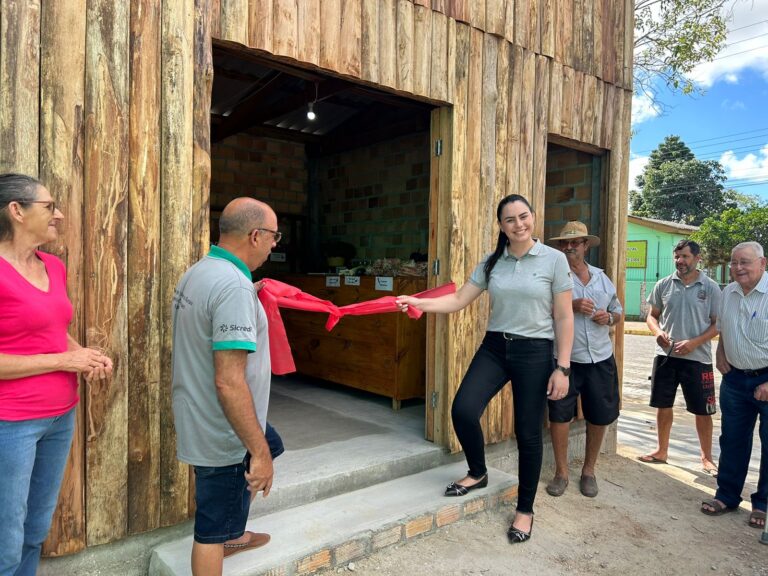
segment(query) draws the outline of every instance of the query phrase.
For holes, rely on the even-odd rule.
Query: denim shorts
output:
[[[234,465],[218,467],[194,466],[195,475],[196,505],[194,536],[195,541],[204,544],[222,543],[228,540],[238,538],[243,535],[248,517],[251,495],[247,488],[248,484],[245,478],[246,465],[245,461]]]

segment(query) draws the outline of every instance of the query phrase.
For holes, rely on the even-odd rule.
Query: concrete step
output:
[[[339,567],[373,552],[435,531],[468,515],[510,503],[517,496],[517,477],[496,469],[489,469],[489,485],[460,498],[443,497],[444,486],[466,474],[466,464],[462,462],[445,465],[357,490],[249,520],[247,530],[271,533],[272,541],[265,547],[231,556],[224,561],[224,575],[245,576],[266,574],[302,575],[329,568]],[[149,574],[163,576],[191,575],[190,562],[192,536],[158,546],[152,552]]]

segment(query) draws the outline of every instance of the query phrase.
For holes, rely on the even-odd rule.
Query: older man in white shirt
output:
[[[571,370],[568,394],[562,399],[548,401],[550,429],[556,466],[555,475],[545,489],[551,496],[563,495],[569,481],[567,453],[568,447],[569,426],[577,411],[577,398],[581,396],[582,408],[587,424],[585,457],[580,480],[580,491],[584,496],[595,497],[598,493],[595,466],[607,426],[616,420],[619,414],[619,395],[618,378],[609,328],[621,319],[623,310],[616,293],[616,288],[602,270],[587,263],[585,257],[590,247],[599,245],[601,239],[588,233],[587,226],[577,220],[566,224],[558,236],[550,239],[549,243],[556,243],[567,257],[573,281],[572,306],[574,314],[574,338],[571,359]]]
[[[752,512],[749,519],[749,526],[764,529],[768,496],[768,276],[763,248],[758,242],[744,242],[732,249],[731,271],[734,281],[724,288],[718,322],[721,335],[716,354],[716,367],[724,375],[719,393],[722,418],[718,488],[714,499],[703,501],[700,511],[709,515],[718,515],[738,509],[750,461],[756,419],[760,417],[761,464],[757,490],[751,496]]]

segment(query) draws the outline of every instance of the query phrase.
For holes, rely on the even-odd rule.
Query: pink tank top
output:
[[[66,272],[63,264],[57,257],[41,252],[36,253],[45,265],[49,279],[49,290],[45,292],[32,285],[8,262],[0,256],[0,353],[14,355],[26,355],[59,353],[67,351],[67,329],[74,313],[66,291]],[[14,421],[52,417],[66,413],[78,402],[76,374],[62,371],[57,371],[39,375],[0,381],[0,420]]]

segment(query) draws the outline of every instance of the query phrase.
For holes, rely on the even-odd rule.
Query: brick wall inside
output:
[[[211,149],[212,166],[211,179],[211,206],[213,211],[219,210],[234,198],[241,196],[250,196],[269,203],[278,214],[305,214],[307,210],[307,182],[305,144],[255,136],[245,133],[241,133],[214,144]]]
[[[549,144],[547,155],[546,189],[545,198],[545,238],[550,238],[557,235],[564,224],[569,221],[578,220],[586,224],[591,234],[600,236],[599,223],[600,206],[593,206],[593,163],[596,157],[592,155],[553,144]]]
[[[429,155],[429,135],[425,132],[410,135],[322,158],[319,162],[319,176],[321,195],[321,236],[324,241],[342,241],[356,246],[356,258],[369,260],[397,257],[405,260],[415,251],[426,253],[428,247]]]

